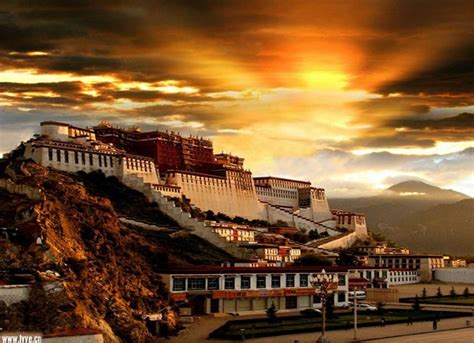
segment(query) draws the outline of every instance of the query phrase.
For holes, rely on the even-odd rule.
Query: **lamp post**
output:
[[[318,292],[321,298],[322,310],[322,333],[317,342],[321,343],[325,343],[330,342],[326,336],[326,303],[328,296],[332,294],[335,289],[337,289],[337,285],[339,280],[337,274],[327,274],[324,268],[319,274],[315,274],[311,275],[310,280],[311,285],[315,288],[315,294]]]
[[[354,303],[353,301],[354,307],[354,336],[353,340],[356,341],[357,341],[357,320],[358,322],[357,313],[357,286],[353,288],[354,296]]]

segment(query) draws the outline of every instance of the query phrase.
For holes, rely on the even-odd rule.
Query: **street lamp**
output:
[[[315,294],[318,292],[321,298],[322,308],[322,319],[323,317],[322,326],[322,333],[317,342],[321,343],[325,343],[329,342],[329,341],[325,334],[326,318],[326,303],[328,296],[332,294],[336,290],[339,279],[337,274],[327,274],[324,268],[319,274],[315,274],[311,275],[309,280],[311,284],[315,289]]]

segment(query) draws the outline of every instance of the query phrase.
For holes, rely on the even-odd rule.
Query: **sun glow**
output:
[[[348,77],[343,73],[334,71],[316,70],[303,72],[301,75],[302,80],[306,87],[318,90],[330,91],[334,91],[343,90],[348,84]]]

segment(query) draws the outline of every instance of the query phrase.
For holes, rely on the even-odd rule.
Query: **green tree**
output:
[[[467,298],[470,296],[470,292],[468,288],[469,287],[466,287],[463,292],[463,296]]]
[[[379,303],[378,301],[376,305],[377,309],[377,313],[380,315],[383,315],[384,313],[385,307],[385,303],[381,301],[379,301]]]
[[[442,288],[438,287],[436,295],[438,298],[441,298],[443,295],[441,291],[441,289]]]
[[[423,288],[422,293],[422,299],[425,299],[427,295],[427,291],[426,288]]]
[[[457,294],[453,286],[452,289],[450,291],[450,296],[451,298],[455,298]]]
[[[421,310],[421,307],[418,295],[416,295],[415,298],[414,303],[412,305],[412,309],[417,312]]]
[[[266,314],[270,322],[276,322],[277,320],[277,315],[275,314],[279,311],[276,308],[274,303],[272,303],[272,305],[266,310]]]
[[[339,255],[336,260],[336,264],[340,266],[356,266],[360,265],[360,262],[357,257],[351,250],[346,249],[339,251]]]
[[[285,234],[284,236],[295,241],[296,242],[303,243],[303,244],[308,242],[309,240],[308,235],[304,234],[306,233],[299,232],[298,233],[292,234]]]
[[[317,230],[311,230],[310,232],[309,230],[308,236],[310,240],[315,240],[321,238],[321,237]]]
[[[305,254],[294,262],[295,267],[296,266],[331,266],[332,262],[323,256],[318,255],[314,254]]]

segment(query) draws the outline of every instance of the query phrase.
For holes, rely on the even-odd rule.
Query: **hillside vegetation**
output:
[[[230,257],[225,252],[186,232],[170,235],[166,233],[148,232],[132,227],[125,226],[118,220],[118,216],[129,215],[176,229],[176,224],[160,212],[156,204],[151,203],[141,194],[127,188],[114,179],[109,179],[99,174],[77,176],[43,168],[31,162],[23,163],[16,161],[7,168],[3,168],[0,178],[8,178],[17,186],[29,187],[24,189],[41,191],[42,199],[33,200],[28,196],[9,192],[0,188],[0,227],[18,228],[18,234],[3,243],[0,252],[0,269],[6,276],[14,267],[30,271],[35,275],[34,289],[30,301],[10,306],[6,314],[9,321],[7,330],[15,331],[19,330],[53,332],[60,329],[89,328],[100,329],[110,342],[145,342],[154,340],[141,319],[142,314],[155,312],[168,305],[168,295],[159,275],[159,270],[171,265],[213,264]],[[50,281],[62,282],[65,291],[54,296],[46,296],[41,286]],[[35,244],[38,237],[42,237],[42,244]]]

